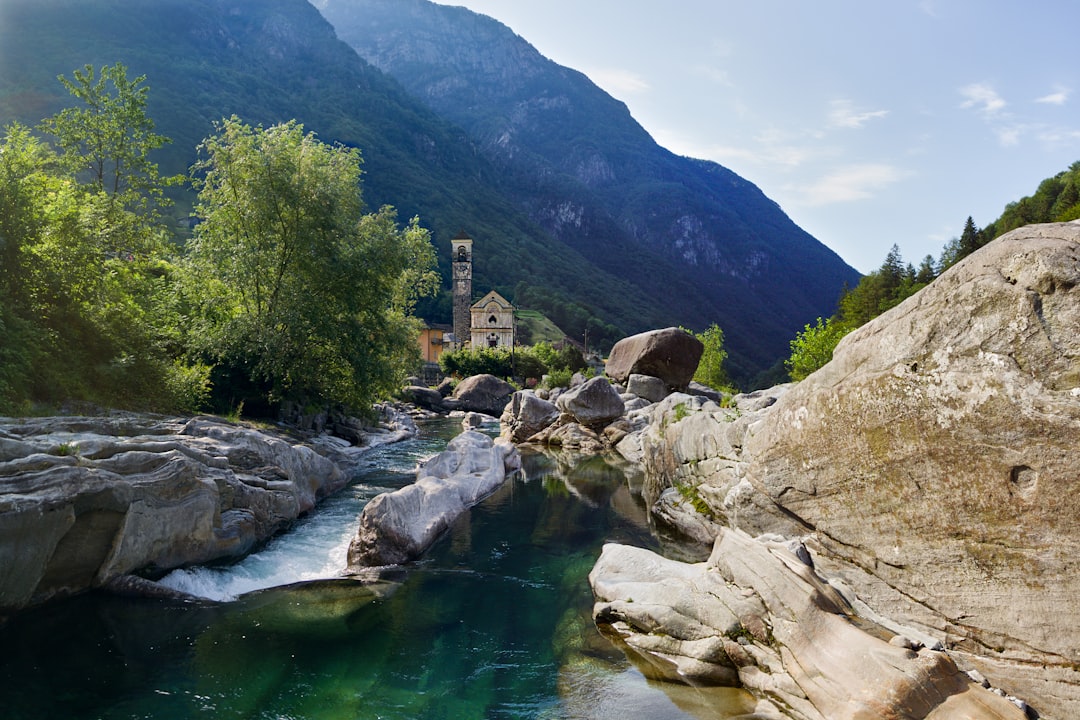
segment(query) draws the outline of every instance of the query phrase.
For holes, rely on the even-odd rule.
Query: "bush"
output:
[[[544,376],[540,386],[549,390],[562,387],[568,387],[573,376],[573,371],[569,369],[551,370]]]
[[[819,317],[815,326],[807,325],[790,343],[792,354],[785,363],[792,380],[800,381],[830,361],[834,350],[840,339],[853,329],[844,323],[833,318],[825,320]]]
[[[444,353],[439,358],[440,367],[444,374],[459,377],[469,377],[477,375],[486,374],[504,378],[512,376],[512,359],[509,349],[503,348],[468,348]]]

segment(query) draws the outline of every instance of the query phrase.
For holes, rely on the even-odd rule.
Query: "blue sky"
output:
[[[663,146],[679,154],[715,160],[756,184],[801,226],[863,273],[878,268],[894,243],[915,266],[927,254],[937,257],[946,242],[961,233],[967,215],[980,227],[997,218],[1007,203],[1033,193],[1039,182],[1080,160],[1080,49],[1080,4],[1064,0],[739,0],[442,0],[442,4],[465,6],[503,22],[552,60],[585,73],[607,92],[626,103],[636,120]]]

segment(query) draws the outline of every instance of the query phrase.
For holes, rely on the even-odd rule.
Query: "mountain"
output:
[[[56,77],[88,64],[98,67],[123,61],[132,77],[145,74],[150,88],[149,110],[160,131],[174,142],[157,157],[165,172],[183,172],[196,157],[196,147],[220,118],[236,114],[247,123],[267,125],[295,118],[323,139],[361,148],[365,163],[364,198],[370,207],[394,204],[403,220],[416,214],[432,232],[444,278],[449,279],[449,239],[463,228],[476,240],[475,288],[495,289],[524,307],[542,311],[573,335],[589,331],[590,343],[610,343],[623,334],[674,324],[699,328],[716,321],[726,330],[735,376],[744,381],[787,353],[787,341],[805,321],[831,312],[843,282],[858,278],[854,271],[794,225],[752,185],[716,165],[676,157],[657,147],[622,107],[576,72],[552,65],[495,21],[458,10],[453,22],[472,22],[521,56],[512,77],[533,64],[543,71],[528,88],[508,82],[514,94],[511,109],[528,97],[522,123],[498,125],[499,110],[491,108],[490,124],[520,130],[523,140],[508,139],[509,152],[497,153],[492,135],[419,96],[408,81],[390,76],[360,57],[313,6],[303,0],[0,0],[0,125],[18,120],[31,125],[72,102]],[[550,125],[545,106],[567,102],[575,134]],[[428,319],[447,322],[450,304],[447,295],[421,308]],[[423,15],[439,7],[407,1],[381,4],[388,15],[395,4]],[[464,72],[458,81],[477,88],[481,105],[492,91]],[[613,174],[617,179],[638,173],[649,180],[634,186],[603,180]],[[191,194],[178,197],[177,220],[185,220]],[[712,240],[716,223],[731,225],[721,240]],[[436,37],[416,19],[416,37]],[[731,198],[722,203],[714,197],[725,185]],[[673,221],[686,232],[668,234]],[[347,7],[366,14],[364,3]]]
[[[508,193],[528,216],[564,245],[577,250],[611,273],[631,278],[657,300],[676,305],[685,324],[701,327],[717,321],[741,361],[760,367],[788,353],[787,342],[809,319],[833,312],[842,285],[858,282],[858,273],[794,223],[753,184],[715,163],[677,156],[657,145],[624,106],[578,72],[555,64],[498,21],[462,8],[439,5],[423,0],[316,0],[315,4],[356,52],[400,81],[407,90],[445,118],[465,129],[484,155],[505,172]]]

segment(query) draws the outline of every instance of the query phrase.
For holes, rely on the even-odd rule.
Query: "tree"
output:
[[[976,251],[982,244],[979,231],[975,225],[971,216],[967,216],[962,233],[960,237],[959,246],[960,258],[965,257]]]
[[[147,139],[138,133],[124,135],[115,155],[137,157],[146,170],[138,183],[106,186],[81,169],[92,166],[102,145],[95,139],[112,135],[115,127],[146,127],[144,87],[135,102],[113,102],[130,90],[122,65],[102,73],[119,84],[111,90],[104,82],[92,84],[92,74],[76,74],[85,84],[64,83],[85,106],[66,110],[42,122],[41,128],[56,135],[60,154],[20,125],[8,127],[0,148],[0,300],[4,302],[5,356],[8,369],[4,374],[14,378],[12,368],[23,367],[16,382],[7,381],[9,403],[78,399],[129,407],[174,408],[176,398],[169,397],[173,365],[161,342],[165,329],[165,229],[151,208],[162,187],[146,154],[160,145],[159,139]]]
[[[102,68],[97,76],[91,64],[73,72],[74,81],[61,75],[58,79],[83,106],[68,108],[42,122],[41,129],[57,137],[62,161],[72,173],[98,190],[123,203],[142,202],[149,197],[161,199],[163,185],[178,183],[182,178],[161,178],[156,164],[149,159],[149,154],[169,142],[168,138],[154,132],[155,124],[146,111],[149,88],[144,74],[128,81],[126,67],[120,63]]]
[[[729,389],[732,385],[723,365],[727,357],[727,352],[723,346],[724,335],[722,330],[715,322],[702,333],[693,333],[703,343],[704,349],[693,379],[698,382],[718,390]]]
[[[184,288],[196,320],[191,338],[193,350],[267,385],[271,401],[292,400],[304,403],[338,402],[361,409],[394,390],[418,361],[417,322],[410,317],[416,299],[438,287],[429,235],[414,219],[402,230],[391,207],[364,215],[360,189],[361,159],[358,150],[324,144],[294,121],[267,128],[248,126],[235,117],[222,121],[200,147],[203,156],[192,171],[199,192],[196,213],[202,219],[189,243]]]

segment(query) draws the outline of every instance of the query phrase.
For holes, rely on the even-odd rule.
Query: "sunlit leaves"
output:
[[[196,211],[201,220],[187,251],[185,288],[200,327],[195,335],[204,354],[222,363],[248,366],[253,380],[268,382],[275,399],[364,405],[395,388],[417,355],[416,324],[407,317],[417,297],[437,287],[428,233],[414,220],[402,231],[391,208],[364,215],[360,192],[360,155],[355,149],[322,143],[295,121],[265,128],[251,127],[234,117],[219,123],[217,134],[204,141],[194,180],[200,192]]]

